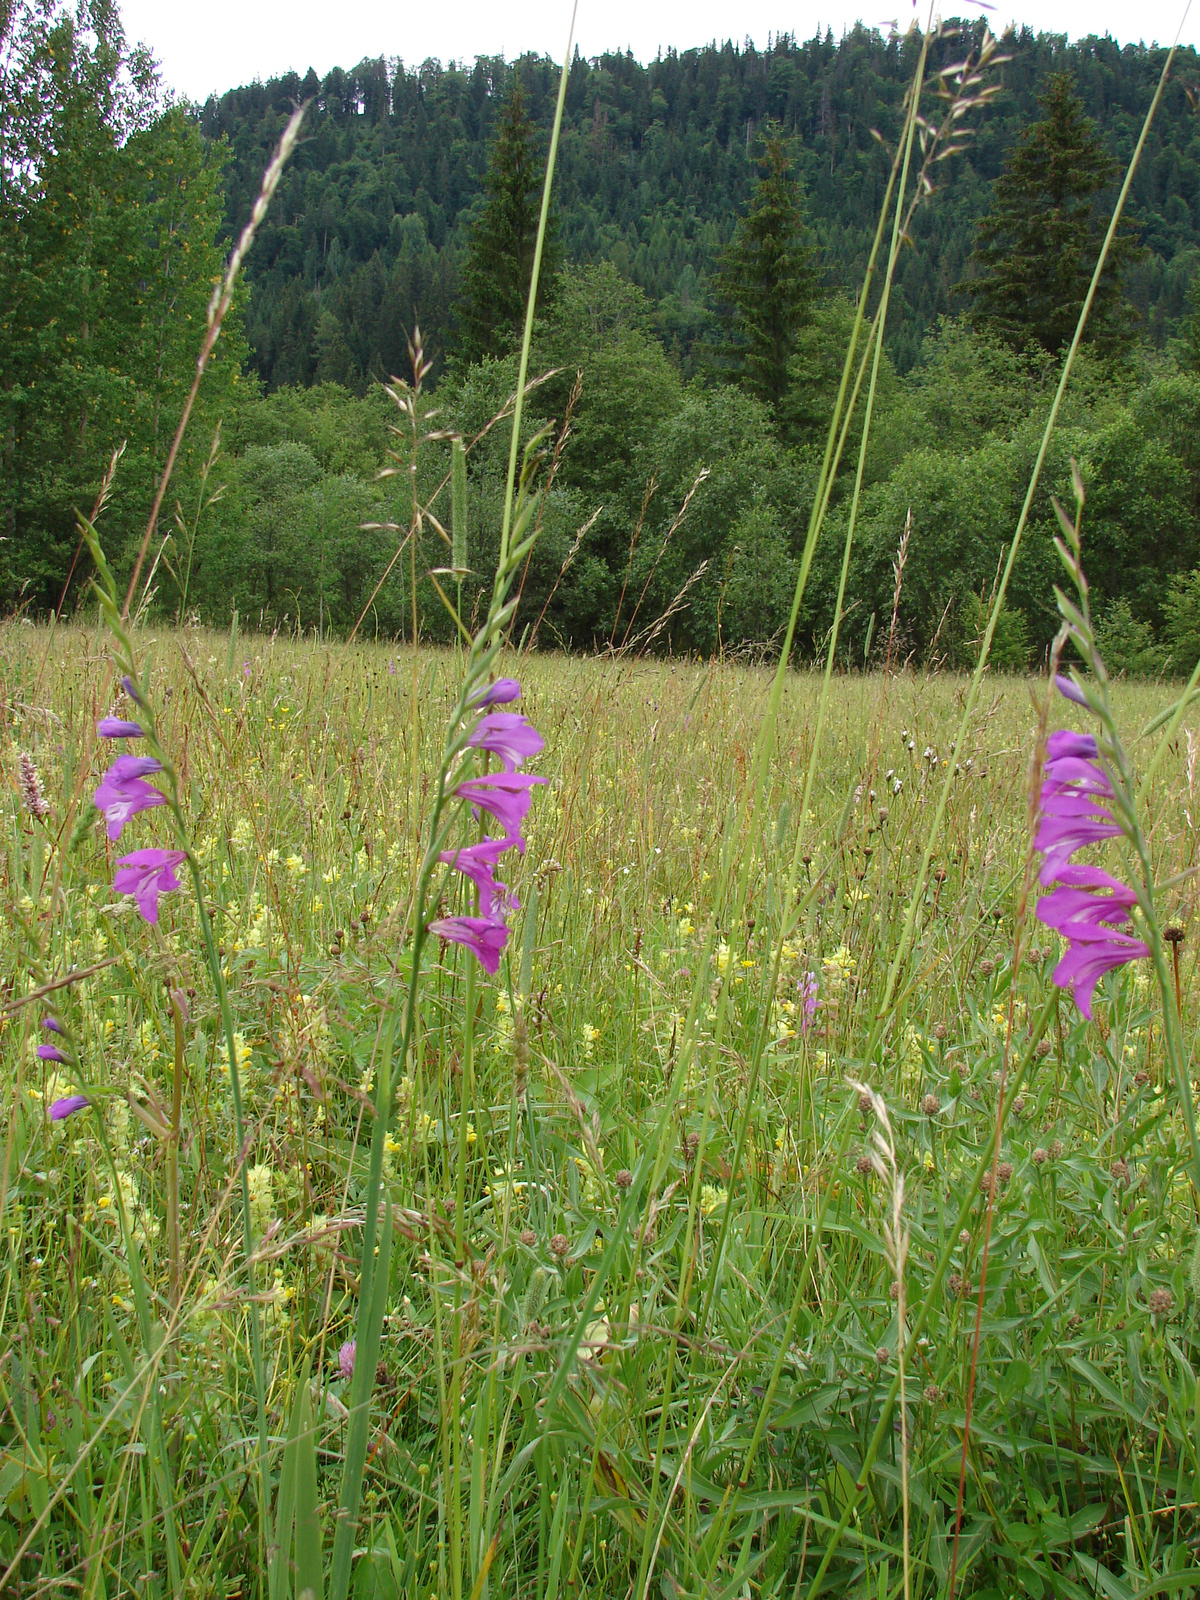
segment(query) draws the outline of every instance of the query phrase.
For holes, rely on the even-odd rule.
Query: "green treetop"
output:
[[[754,192],[747,215],[740,220],[722,259],[716,282],[717,294],[725,304],[732,333],[731,353],[742,385],[752,394],[778,411],[790,387],[788,369],[800,330],[809,322],[817,289],[812,250],[806,243],[801,188],[789,171],[791,164],[778,129],[769,127],[760,161],[762,176]]]
[[[532,270],[539,221],[542,167],[537,150],[536,131],[527,114],[520,79],[514,78],[512,91],[500,115],[498,134],[490,156],[485,207],[473,226],[457,313],[457,354],[468,362],[501,352],[521,329]],[[553,213],[548,226],[539,283],[539,307],[550,300],[561,255]]]
[[[1100,144],[1093,124],[1085,115],[1066,74],[1052,74],[1040,103],[1045,115],[1021,137],[995,185],[992,211],[980,222],[972,261],[977,275],[962,287],[973,295],[972,321],[1016,347],[1036,345],[1053,354],[1063,349],[1072,337],[1109,220],[1097,200],[1115,179],[1115,165]],[[1121,269],[1141,256],[1132,228],[1123,221],[1114,239],[1089,317],[1085,337],[1106,353],[1117,353],[1130,339],[1134,314],[1120,291]]]

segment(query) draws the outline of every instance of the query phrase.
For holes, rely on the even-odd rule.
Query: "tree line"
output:
[[[177,472],[147,602],[170,614],[345,632],[357,623],[385,637],[409,631],[408,560],[394,563],[398,479],[380,479],[396,416],[381,382],[406,369],[414,325],[435,357],[438,427],[478,441],[469,452],[469,605],[489,574],[507,463],[500,430],[484,431],[511,394],[556,69],[541,60],[407,71],[395,63],[241,89],[201,109],[163,103],[149,58],[127,47],[111,5],[27,0],[6,17],[0,106],[0,513],[0,587],[7,604],[68,609],[82,589],[73,507],[89,512],[114,449],[126,444],[102,519],[115,556],[137,539],[190,375],[211,285],[292,98],[311,97],[307,136],[281,187]],[[570,437],[547,485],[517,621],[542,643],[587,648],[651,636],[656,649],[768,649],[785,616],[853,308],[848,296],[881,192],[886,154],[869,130],[895,133],[911,42],[856,30],[843,38],[671,54],[644,68],[625,56],[572,64],[564,147],[536,329],[530,431],[570,419]],[[910,527],[898,631],[906,654],[968,663],[999,555],[1014,525],[1061,348],[1075,322],[1117,177],[1151,91],[1158,52],[1021,34],[1008,39],[1000,89],[920,213],[904,256],[866,471],[843,648],[849,662],[866,663],[888,630],[897,544]],[[997,638],[1000,665],[1028,663],[1054,633],[1051,488],[1065,488],[1072,454],[1087,476],[1091,574],[1113,663],[1144,672],[1200,656],[1199,385],[1190,292],[1200,172],[1184,87],[1172,85],[1090,324],[1090,338]],[[843,473],[809,587],[799,651],[819,648],[836,588],[848,484]],[[418,487],[431,494],[446,475],[448,445],[434,445],[417,459]],[[433,584],[419,578],[424,635],[447,631]],[[417,572],[447,564],[435,531],[426,530]]]

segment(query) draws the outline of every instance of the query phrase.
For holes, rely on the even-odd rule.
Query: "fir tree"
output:
[[[749,392],[779,412],[789,388],[789,366],[800,330],[809,322],[817,286],[811,248],[805,243],[805,224],[800,185],[790,176],[790,162],[779,130],[772,125],[765,136],[760,166],[762,175],[751,200],[748,213],[739,223],[721,261],[715,286],[732,330],[731,356],[741,383]]]
[[[526,113],[520,79],[514,76],[513,87],[501,114],[487,174],[487,202],[473,227],[457,310],[457,354],[467,362],[502,352],[522,327],[536,245],[543,171],[536,155],[536,132]],[[551,298],[560,257],[555,216],[550,213],[539,281],[539,308]]]
[[[998,334],[1015,347],[1037,345],[1054,354],[1063,349],[1072,337],[1109,220],[1097,200],[1116,178],[1115,164],[1103,149],[1065,73],[1052,74],[1040,103],[1045,115],[1022,136],[995,185],[992,211],[980,222],[972,260],[976,275],[960,287],[973,296],[972,319],[977,327]],[[1123,220],[1115,237],[1090,312],[1085,337],[1105,353],[1117,353],[1132,337],[1134,313],[1119,288],[1122,268],[1142,255],[1131,226]]]

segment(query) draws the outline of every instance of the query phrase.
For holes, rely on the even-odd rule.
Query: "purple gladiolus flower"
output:
[[[49,1109],[50,1120],[60,1121],[89,1106],[90,1102],[85,1095],[77,1094],[57,1099],[52,1103]]]
[[[184,851],[151,848],[133,852],[118,861],[114,879],[114,887],[117,892],[133,895],[140,913],[147,922],[156,923],[158,919],[158,899],[161,894],[177,890],[180,886],[174,869],[183,863],[186,858]]]
[[[504,922],[493,918],[475,916],[452,916],[428,923],[428,931],[447,941],[462,944],[474,953],[486,971],[494,975],[498,969],[500,957],[508,939],[509,931]]]
[[[1053,982],[1064,989],[1073,985],[1075,1001],[1084,1017],[1092,1019],[1091,1003],[1095,986],[1106,973],[1130,961],[1149,956],[1149,945],[1131,934],[1093,927],[1085,934],[1082,929],[1073,928],[1069,934],[1070,941],[1067,951],[1053,972]]]
[[[808,971],[799,983],[801,1007],[801,1030],[806,1033],[815,1014],[818,1003],[818,979],[814,972]]]
[[[114,717],[106,717],[99,720],[97,724],[97,732],[101,737],[113,739],[124,738],[137,738],[144,737],[144,731],[138,723]]]
[[[531,803],[533,785],[547,783],[544,777],[514,773],[486,774],[466,781],[456,787],[455,795],[470,802],[477,816],[486,811],[496,819],[505,834],[510,835],[519,851],[524,852],[525,842],[520,833],[521,825]]]
[[[122,686],[126,694],[135,704],[140,705],[144,704],[143,703],[132,676],[126,675],[122,677]]]
[[[1072,987],[1081,1014],[1091,1019],[1094,988],[1107,971],[1150,954],[1148,944],[1123,928],[1137,899],[1136,892],[1097,866],[1071,862],[1071,856],[1082,847],[1121,835],[1122,831],[1100,801],[1113,799],[1112,782],[1099,763],[1096,741],[1089,735],[1060,730],[1050,736],[1035,847],[1046,854],[1039,876],[1042,886],[1056,886],[1038,901],[1037,918],[1067,941],[1067,949],[1052,975],[1059,988]],[[1069,698],[1077,699],[1074,685],[1059,677],[1058,686]]]
[[[138,757],[122,754],[116,758],[95,792],[95,805],[106,815],[108,838],[118,840],[125,822],[137,812],[167,803],[165,794],[144,779],[149,775],[163,770],[161,762],[152,757]]]
[[[37,1047],[36,1054],[42,1060],[65,1064],[70,1058],[54,1044],[45,1043]]]
[[[519,681],[511,678],[501,678],[477,691],[466,703],[475,710],[494,705],[509,703],[519,698],[522,691]]]
[[[50,1016],[46,1016],[43,1020],[42,1024],[43,1030],[57,1034],[62,1035],[65,1031],[57,1020]]]
[[[348,1381],[353,1378],[356,1350],[356,1341],[350,1339],[341,1345],[338,1355],[338,1365],[341,1376]]]
[[[544,741],[533,726],[522,714],[507,712],[494,712],[480,718],[466,740],[469,745],[498,755],[507,771],[515,771],[525,759],[540,752],[544,747]]]
[[[471,880],[479,890],[481,910],[485,918],[494,919],[509,909],[517,909],[516,897],[509,894],[507,886],[496,879],[494,875],[500,855],[514,847],[515,839],[508,837],[495,839],[488,837],[476,844],[453,851],[440,852],[439,860],[455,868]]]
[[[1059,673],[1055,678],[1055,686],[1062,695],[1073,702],[1086,707],[1088,703],[1086,697],[1073,680]]]

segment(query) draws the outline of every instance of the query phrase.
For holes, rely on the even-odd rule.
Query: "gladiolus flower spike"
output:
[[[438,859],[468,877],[478,891],[480,915],[445,916],[428,924],[428,931],[444,940],[460,944],[470,950],[490,974],[496,973],[509,933],[504,914],[519,907],[516,898],[495,875],[500,857],[511,848],[523,854],[527,845],[521,829],[532,800],[533,786],[547,782],[545,778],[519,773],[515,769],[544,748],[544,741],[524,716],[508,712],[491,712],[478,718],[467,739],[469,745],[497,756],[506,770],[464,780],[453,792],[454,797],[471,805],[477,818],[487,813],[499,824],[500,834],[456,850],[442,851]],[[513,679],[501,679],[472,696],[467,703],[474,709],[511,702],[521,695],[520,683]]]
[[[1037,903],[1037,918],[1067,941],[1067,950],[1052,975],[1059,988],[1072,988],[1080,1012],[1090,1020],[1095,986],[1105,974],[1130,961],[1149,956],[1149,945],[1125,929],[1137,892],[1098,867],[1070,862],[1080,848],[1120,835],[1123,831],[1100,802],[1114,799],[1111,781],[1099,763],[1097,743],[1091,735],[1059,730],[1050,735],[1035,846],[1045,857],[1038,879],[1044,887],[1055,887]],[[1067,699],[1079,700],[1074,684],[1059,676],[1055,683]]]

